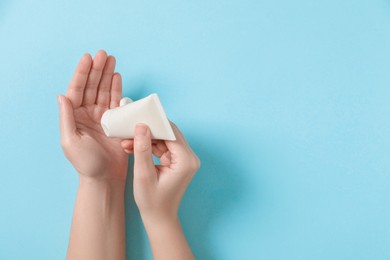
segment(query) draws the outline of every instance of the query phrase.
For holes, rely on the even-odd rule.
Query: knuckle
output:
[[[148,143],[143,142],[139,142],[134,145],[134,150],[138,152],[144,152],[148,151],[148,150],[150,146]]]
[[[151,145],[151,143],[145,136],[137,135],[134,138],[134,150],[138,152],[147,152]]]
[[[170,123],[172,127],[174,130],[178,130],[178,128],[176,124],[171,121],[170,122]]]
[[[197,156],[197,168],[200,169],[201,165],[201,161]]]
[[[193,155],[191,158],[190,166],[192,171],[194,171],[194,173],[197,172],[197,171],[200,167],[201,166],[201,162],[198,156],[194,154]]]
[[[79,84],[75,84],[72,89],[74,92],[80,92],[84,91],[84,86]]]
[[[96,87],[97,87],[99,82],[95,80],[91,80],[88,82],[87,83],[86,89],[90,91]]]

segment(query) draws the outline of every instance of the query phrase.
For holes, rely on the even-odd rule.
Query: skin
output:
[[[145,124],[138,124],[135,130],[135,135],[134,140],[126,140],[122,141],[122,146],[127,153],[134,153],[134,196],[147,232],[151,246],[154,259],[194,259],[193,255],[182,230],[178,216],[178,210],[180,202],[188,185],[200,166],[200,160],[191,149],[184,137],[176,125],[170,122],[176,137],[177,141],[168,141],[158,140],[152,142],[150,129]],[[160,159],[160,165],[154,165],[152,155],[153,154]]]
[[[128,154],[134,154],[134,196],[150,241],[154,259],[185,260],[194,258],[181,227],[178,215],[179,204],[192,178],[200,166],[200,162],[175,124],[171,123],[177,141],[152,140],[150,129],[142,123],[136,126],[134,139],[124,140],[106,137],[100,124],[101,115],[108,109],[118,107],[122,94],[122,83],[120,74],[115,73],[115,58],[100,50],[93,59],[89,54],[85,54],[78,65],[65,96],[59,95],[61,143],[65,155],[77,171],[79,176],[79,187],[76,200],[67,255],[67,260],[82,259],[125,259],[124,189],[128,164]],[[160,158],[160,165],[154,165],[152,154]]]
[[[105,51],[99,51],[93,60],[89,54],[85,54],[80,60],[65,96],[59,96],[61,143],[64,153],[79,174],[79,185],[72,223],[67,259],[125,259],[125,232],[124,209],[124,197],[125,181],[128,165],[128,156],[123,151],[120,144],[121,139],[110,139],[106,137],[100,125],[101,116],[107,109],[117,107],[122,95],[121,75],[114,73],[115,65],[115,58],[107,55]]]

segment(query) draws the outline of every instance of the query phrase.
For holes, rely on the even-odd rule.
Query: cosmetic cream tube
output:
[[[151,131],[152,139],[169,140],[176,140],[174,133],[157,94],[154,93],[142,99],[133,102],[130,98],[123,98],[120,103],[120,106],[116,108],[108,110],[104,113],[101,119],[101,124],[104,131],[108,137],[129,138],[129,139],[134,138],[134,131],[137,123],[142,123],[147,124]]]

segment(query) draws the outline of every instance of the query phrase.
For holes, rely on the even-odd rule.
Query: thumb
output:
[[[60,126],[61,140],[63,141],[70,140],[75,133],[76,128],[73,111],[73,107],[69,99],[62,95],[58,95],[58,101],[60,113]]]
[[[157,180],[156,169],[153,162],[152,153],[152,149],[151,134],[150,130],[147,125],[143,124],[137,124],[135,129],[134,140],[134,178],[147,179],[152,181]]]

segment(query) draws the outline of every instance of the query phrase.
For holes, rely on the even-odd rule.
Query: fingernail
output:
[[[144,124],[137,124],[136,127],[135,131],[135,135],[137,135],[146,136],[147,130],[147,126]]]
[[[60,95],[57,95],[57,100],[60,105],[62,103],[62,99]]]

